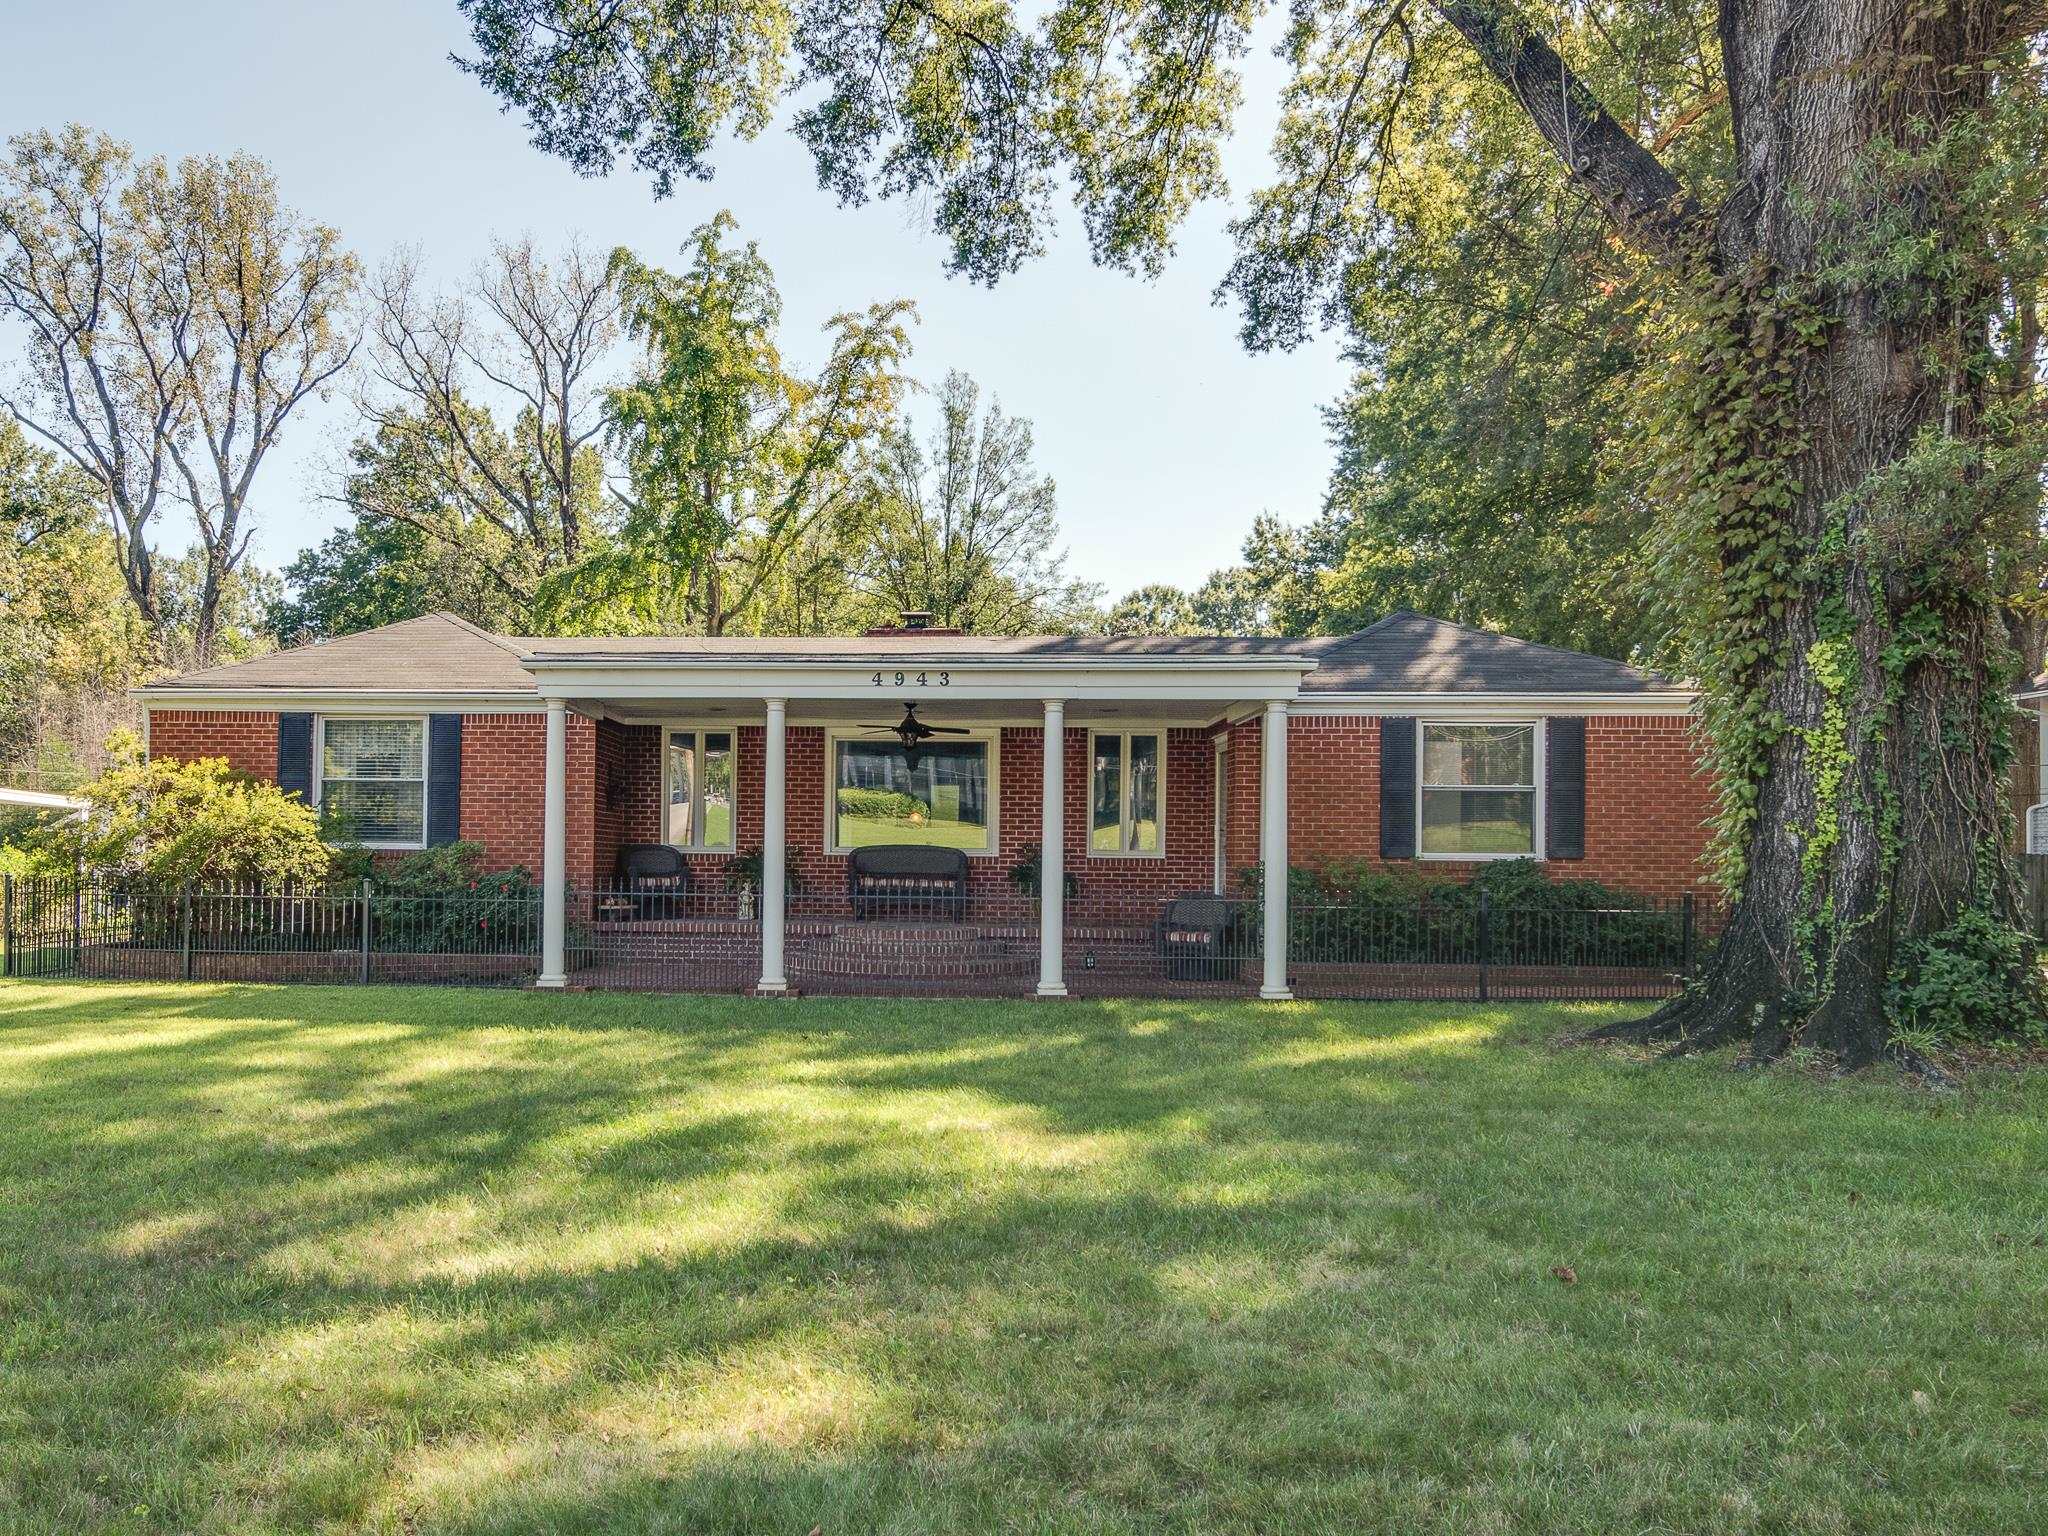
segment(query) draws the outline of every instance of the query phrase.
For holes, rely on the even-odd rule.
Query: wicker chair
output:
[[[1219,895],[1184,895],[1166,902],[1156,925],[1156,944],[1167,980],[1219,981],[1236,979],[1241,957],[1233,952],[1232,938],[1238,933],[1241,904]]]
[[[679,917],[691,888],[691,873],[682,852],[669,844],[624,844],[617,855],[617,877],[637,918]]]

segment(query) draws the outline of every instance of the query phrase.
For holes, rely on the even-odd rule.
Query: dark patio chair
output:
[[[1223,981],[1237,978],[1241,957],[1236,952],[1235,940],[1240,928],[1241,903],[1220,896],[1205,894],[1176,897],[1165,904],[1156,926],[1156,944],[1167,980],[1187,981]]]
[[[682,916],[691,885],[691,873],[682,852],[669,844],[623,844],[617,856],[617,878],[636,918],[662,918]]]

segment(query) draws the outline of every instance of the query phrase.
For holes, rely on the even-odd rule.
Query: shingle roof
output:
[[[1653,672],[1603,657],[1526,641],[1403,610],[1396,612],[1351,635],[1296,643],[1320,663],[1303,681],[1303,693],[1535,693],[1623,695],[1675,691],[1682,686]]]
[[[385,692],[511,693],[532,695],[535,681],[522,663],[519,646],[447,613],[435,613],[387,626],[180,675],[152,687],[159,689],[205,691],[220,689],[296,691],[344,689]]]
[[[184,675],[156,686],[170,691],[358,689],[377,692],[532,693],[535,684],[522,659],[660,659],[680,663],[758,659],[830,661],[870,657],[964,664],[980,659],[1107,660],[1153,658],[1294,657],[1318,663],[1303,679],[1303,694],[1537,693],[1630,695],[1673,690],[1677,685],[1653,673],[1604,658],[1532,643],[1404,611],[1349,636],[1302,639],[1266,637],[918,637],[526,637],[493,635],[450,614],[433,614],[374,630]]]

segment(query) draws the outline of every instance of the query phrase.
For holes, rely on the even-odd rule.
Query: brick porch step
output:
[[[800,937],[791,941],[786,954],[791,973],[893,982],[1016,979],[1035,976],[1038,957],[1037,938],[1008,929],[942,924],[845,924],[824,935]]]

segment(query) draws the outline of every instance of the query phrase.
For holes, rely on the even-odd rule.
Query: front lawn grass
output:
[[[461,991],[0,984],[0,1532],[776,1533],[2038,1532],[2048,1498],[2048,1079],[1987,1070],[1955,1094],[1549,1048],[1612,1009],[1334,1005],[784,1002]]]

